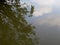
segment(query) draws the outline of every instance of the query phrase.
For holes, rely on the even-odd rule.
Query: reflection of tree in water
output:
[[[28,15],[32,14],[34,8],[33,7],[32,5],[31,8],[33,10],[29,11],[28,10],[27,8],[29,7],[21,7],[24,5],[18,5],[18,3],[20,1],[16,1],[17,3],[14,3],[10,5],[5,4],[0,1],[1,2],[0,5],[0,45],[35,45],[34,36],[35,38],[35,33],[33,32],[33,28],[30,24],[29,25],[25,19],[25,15],[30,14]]]

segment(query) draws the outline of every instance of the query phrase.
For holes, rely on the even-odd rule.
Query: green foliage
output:
[[[27,9],[28,7],[20,7],[24,5],[18,5],[18,2],[20,2],[16,0],[16,3],[10,5],[2,3],[0,3],[0,45],[35,45],[33,37],[35,36],[35,32],[33,32],[33,27],[29,24],[28,23],[25,19],[25,16],[28,15],[27,13],[31,13],[32,15],[33,12],[34,7],[33,9],[33,6],[31,10],[32,10],[32,11],[27,11],[29,10]],[[29,14],[29,15],[30,15],[31,14]]]

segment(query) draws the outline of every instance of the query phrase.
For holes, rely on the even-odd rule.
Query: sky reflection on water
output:
[[[31,0],[33,1],[28,0],[30,1],[26,0],[26,2],[29,3],[33,4],[35,6],[35,10],[32,17],[26,19],[35,26],[36,26],[37,37],[38,35],[40,38],[40,44],[38,45],[42,44],[40,45],[60,45],[60,0]],[[34,20],[34,21],[33,22],[33,20]],[[25,1],[25,0],[24,0],[24,1]]]

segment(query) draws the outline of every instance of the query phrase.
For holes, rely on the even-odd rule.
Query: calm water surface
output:
[[[51,1],[50,0],[48,1],[48,0],[45,0],[45,3],[44,0],[43,1],[39,0],[36,2],[36,0],[35,0],[35,2],[33,2],[34,3],[35,9],[33,16],[31,18],[27,18],[27,19],[30,23],[32,23],[32,25],[34,25],[36,27],[35,30],[37,34],[37,37],[39,37],[40,40],[39,40],[39,45],[60,45],[60,7],[58,3],[59,3],[59,0],[51,0]],[[39,1],[41,1],[40,3]],[[41,2],[43,2],[42,4]],[[36,6],[35,4],[37,4]],[[47,3],[47,2],[49,2]],[[50,1],[50,2],[49,1]]]

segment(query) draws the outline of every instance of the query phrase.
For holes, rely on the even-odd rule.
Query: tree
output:
[[[21,5],[19,1],[20,0],[16,0],[14,1],[16,2],[12,3],[13,2],[12,0],[11,4],[7,4],[7,1],[5,5],[4,1],[0,1],[1,2],[0,5],[0,45],[35,45],[34,39],[37,39],[33,37],[35,37],[35,32],[33,30],[33,26],[28,23],[25,18],[25,16],[29,14],[30,15],[32,15],[33,11],[32,12],[33,7],[31,7],[31,11],[30,12],[27,8],[29,7],[24,7],[24,5]]]

